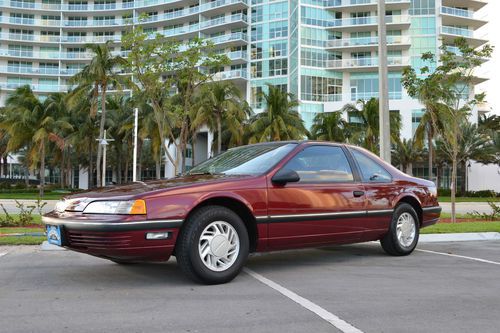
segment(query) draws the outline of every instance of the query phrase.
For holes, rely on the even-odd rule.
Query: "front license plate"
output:
[[[61,235],[61,230],[60,226],[48,225],[46,227],[47,236],[47,240],[49,244],[53,244],[56,245],[61,246],[62,242]]]

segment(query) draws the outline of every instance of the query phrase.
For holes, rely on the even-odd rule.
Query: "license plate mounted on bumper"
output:
[[[47,240],[49,244],[57,245],[58,246],[62,246],[62,238],[61,227],[56,225],[46,225]]]

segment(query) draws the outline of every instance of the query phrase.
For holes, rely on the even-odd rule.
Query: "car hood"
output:
[[[66,200],[82,199],[87,198],[93,199],[98,198],[123,197],[121,196],[132,197],[147,192],[157,191],[190,186],[197,184],[210,183],[227,180],[227,179],[242,178],[250,177],[251,176],[239,175],[186,175],[168,179],[129,183],[123,185],[119,185],[99,188],[82,192],[65,197]]]

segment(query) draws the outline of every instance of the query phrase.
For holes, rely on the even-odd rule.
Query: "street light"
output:
[[[378,0],[378,47],[379,69],[378,73],[379,75],[379,129],[380,151],[380,157],[386,162],[391,163],[390,125],[390,120],[388,90],[388,80],[387,57],[386,23],[385,20],[385,0]]]

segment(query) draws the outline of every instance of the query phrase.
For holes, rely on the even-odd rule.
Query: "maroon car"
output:
[[[332,143],[304,141],[265,143],[234,148],[195,167],[185,175],[176,178],[100,189],[67,197],[56,205],[55,210],[43,217],[49,242],[74,250],[121,263],[140,261],[166,261],[173,254],[185,274],[197,281],[211,284],[228,282],[238,274],[244,265],[249,253],[380,240],[384,250],[390,255],[409,255],[417,245],[420,228],[436,223],[440,215],[435,185],[431,182],[406,175],[366,150],[353,146]]]

